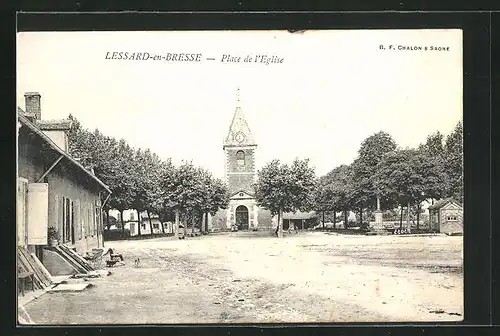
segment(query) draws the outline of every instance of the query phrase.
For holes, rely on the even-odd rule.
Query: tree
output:
[[[416,207],[417,221],[417,230],[419,227],[419,221],[422,201],[430,198],[433,199],[439,199],[446,194],[447,187],[449,184],[449,177],[445,170],[442,155],[438,154],[431,155],[428,151],[417,150],[411,158],[411,164],[414,170],[414,182],[412,180],[415,197],[414,202]]]
[[[178,227],[180,214],[186,218],[190,218],[194,220],[194,214],[196,210],[200,209],[203,201],[203,194],[204,184],[201,178],[201,171],[190,163],[186,162],[170,172],[164,171],[160,184],[162,190],[161,197],[165,208],[171,208],[175,210],[176,224]],[[184,223],[184,233],[187,234],[187,223]]]
[[[202,215],[204,219],[205,227],[202,227],[202,231],[208,231],[208,214],[214,216],[219,209],[227,209],[229,202],[229,194],[228,189],[226,185],[222,180],[214,178],[207,170],[203,175],[205,188],[203,191],[203,201],[201,205],[201,209]]]
[[[422,201],[439,193],[439,188],[445,184],[447,179],[446,175],[433,158],[418,150],[412,149],[405,149],[386,154],[384,158],[377,167],[376,181],[376,185],[381,195],[387,198],[395,200],[401,207],[400,227],[402,227],[403,208],[406,206],[409,214],[411,204],[417,204],[419,209]]]
[[[105,206],[105,212],[107,215],[108,227],[109,225],[109,209],[114,208],[120,211],[121,215],[121,226],[124,231],[123,215],[123,211],[128,209],[132,200],[132,194],[131,181],[129,177],[131,171],[130,164],[131,151],[126,141],[122,139],[119,143],[113,138],[104,136],[97,129],[92,132],[83,128],[76,118],[70,115],[69,118],[73,121],[73,126],[69,133],[69,150],[70,154],[81,162],[84,167],[93,169],[95,175],[109,187],[112,192],[108,202]]]
[[[428,136],[425,143],[420,145],[418,148],[429,156],[439,158],[443,158],[444,154],[445,154],[444,149],[444,135],[438,131]]]
[[[318,184],[318,191],[316,195],[317,209],[325,209],[333,211],[333,221],[335,226],[336,220],[336,211],[344,211],[344,226],[347,227],[347,218],[351,203],[351,195],[353,194],[352,181],[352,169],[346,165],[342,165],[335,168],[326,175],[320,178]]]
[[[138,213],[145,211],[149,222],[151,235],[154,233],[151,217],[151,213],[158,212],[161,210],[160,184],[161,178],[160,174],[162,167],[170,165],[170,161],[165,163],[160,160],[156,154],[152,153],[149,149],[143,150],[139,149],[135,151],[135,155],[133,158],[133,163],[134,169],[131,173],[130,177],[133,181],[134,193],[134,199],[131,206],[138,211]]]
[[[257,174],[257,181],[254,186],[255,192],[255,197],[258,205],[269,210],[273,216],[278,215],[278,223],[276,232],[279,238],[283,236],[282,229],[283,212],[289,212],[313,208],[316,185],[316,180],[314,170],[309,165],[309,161],[295,159],[291,166],[285,164],[281,164],[279,160],[274,160],[265,165]]]
[[[330,189],[330,182],[327,175],[321,176],[318,180],[317,187],[315,193],[315,207],[317,211],[322,213],[322,222],[323,230],[325,227],[325,212],[330,210],[333,208],[332,201],[332,197]],[[335,226],[335,219],[334,224]]]
[[[463,126],[461,121],[459,121],[452,132],[452,133],[447,136],[445,141],[446,169],[447,173],[450,179],[450,184],[448,192],[448,195],[460,202],[463,202]]]
[[[377,196],[379,197],[377,189],[375,187],[375,181],[373,177],[376,171],[378,165],[381,161],[385,154],[389,153],[395,150],[397,146],[395,142],[388,133],[381,131],[370,136],[363,141],[358,152],[358,156],[352,164],[352,169],[353,173],[351,201],[352,207],[359,209],[361,225],[363,225],[363,208],[375,208]]]
[[[134,153],[132,149],[124,139],[121,139],[118,143],[116,153],[116,157],[113,157],[114,163],[112,172],[115,174],[114,183],[111,189],[113,193],[108,203],[115,209],[119,210],[121,214],[122,230],[124,230],[123,211],[131,208],[135,198],[135,185],[132,177],[134,169],[134,162],[130,159],[134,157]],[[140,224],[138,228],[140,235]]]
[[[385,154],[395,150],[397,146],[391,135],[383,131],[381,131],[368,137],[362,142],[359,150],[358,151],[358,156],[363,162],[366,166],[370,167],[374,167],[381,161]]]
[[[444,135],[438,131],[427,137],[426,143],[419,145],[419,152],[426,157],[426,163],[433,168],[429,172],[425,190],[426,196],[434,201],[434,199],[439,199],[443,197],[446,197],[449,192],[450,181],[447,171],[447,160],[444,145]]]

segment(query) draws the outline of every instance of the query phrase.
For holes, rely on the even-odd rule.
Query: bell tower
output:
[[[254,191],[252,185],[255,181],[256,176],[255,155],[257,145],[254,140],[252,134],[242,111],[240,97],[240,89],[238,88],[236,94],[236,107],[229,131],[223,145],[223,149],[225,153],[225,179],[231,194],[235,192],[242,191],[253,195]]]

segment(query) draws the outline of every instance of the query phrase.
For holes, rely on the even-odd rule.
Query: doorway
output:
[[[249,216],[248,209],[245,205],[241,205],[236,208],[236,224],[238,228],[238,230],[248,230],[249,226]]]

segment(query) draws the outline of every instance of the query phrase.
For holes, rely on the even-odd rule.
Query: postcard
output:
[[[211,324],[435,322],[463,321],[463,115],[462,31],[457,29],[359,30],[118,31],[19,32],[17,36],[17,213],[18,325],[141,324]]]

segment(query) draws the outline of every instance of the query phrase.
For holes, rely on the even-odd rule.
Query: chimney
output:
[[[41,96],[38,92],[28,92],[24,94],[25,98],[25,109],[27,113],[32,113],[35,115],[35,119],[37,120],[41,120],[41,108],[40,104]]]

